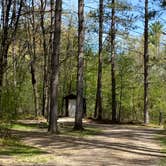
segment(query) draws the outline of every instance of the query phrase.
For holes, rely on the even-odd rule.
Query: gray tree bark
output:
[[[54,23],[54,8],[55,10],[54,0],[50,0],[50,12],[51,20],[50,18],[51,23],[50,27],[51,27],[49,39],[49,46],[47,64],[48,64],[47,69],[47,79],[48,77],[47,82],[48,89],[47,92],[47,113],[46,111],[47,116],[47,120],[49,121],[50,107],[50,83],[51,67],[51,56],[53,49],[53,37],[54,25],[53,27]]]
[[[78,0],[78,58],[77,75],[77,96],[76,107],[75,122],[74,129],[78,130],[82,130],[83,128],[82,122],[83,114],[83,81],[84,83],[83,79],[84,61],[84,0]]]
[[[111,24],[111,72],[112,88],[112,122],[116,123],[117,121],[116,103],[116,86],[115,71],[115,0],[112,0],[112,9]]]
[[[45,115],[47,111],[47,105],[48,99],[47,94],[48,94],[47,90],[48,92],[48,87],[47,82],[48,84],[47,79],[48,79],[47,70],[48,72],[47,68],[48,65],[47,62],[48,57],[47,59],[48,53],[46,43],[46,38],[45,27],[44,20],[45,12],[46,4],[44,3],[47,3],[43,1],[45,0],[40,0],[41,6],[41,11],[40,15],[41,19],[40,23],[42,32],[42,37],[43,53],[43,59],[44,63],[43,70],[43,89],[42,104],[42,116],[46,116]]]
[[[58,115],[58,92],[59,74],[59,62],[60,48],[61,30],[61,22],[62,4],[62,0],[56,0],[55,14],[54,29],[53,49],[52,53],[51,62],[51,69],[50,86],[50,110],[49,127],[49,132],[54,133],[58,133],[58,127],[57,123]]]
[[[35,27],[36,29],[35,22],[34,6],[34,0],[32,0],[32,33],[33,37],[32,35],[33,52],[31,56],[31,77],[33,92],[34,99],[35,113],[36,118],[39,114],[39,108],[38,93],[37,85],[36,70],[36,39],[35,34],[36,32]]]
[[[148,45],[148,30],[149,26],[148,28],[149,17],[148,14],[149,16],[148,11],[148,0],[145,0],[145,18],[144,33],[144,123],[147,124],[149,123],[149,119],[148,104],[148,66],[149,60]]]

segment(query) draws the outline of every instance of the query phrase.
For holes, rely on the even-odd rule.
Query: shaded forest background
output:
[[[1,2],[0,9],[1,14],[0,29],[0,40],[1,44],[0,48],[1,76],[3,72],[3,80],[0,81],[0,119],[4,122],[10,122],[19,118],[30,118],[43,116],[48,119],[49,109],[49,93],[51,62],[51,57],[53,44],[55,0],[46,1],[42,0],[37,1],[33,0],[6,0]],[[116,90],[116,104],[117,120],[121,122],[132,121],[143,121],[144,117],[144,42],[144,5],[144,1],[137,4],[133,4],[127,1],[116,1],[115,6],[115,68]],[[165,1],[149,1],[149,12],[148,16],[149,22],[149,40],[148,38],[149,53],[148,72],[149,70],[148,83],[148,107],[150,118],[150,122],[158,123],[161,113],[166,120],[166,48],[165,5]],[[77,94],[76,86],[77,82],[78,34],[78,23],[77,12],[73,9],[67,9],[67,1],[64,1],[62,13],[61,37],[61,41],[59,61],[59,71],[58,96],[56,99],[58,102],[58,112],[59,116],[64,116],[64,97],[70,94]],[[84,79],[83,94],[86,100],[87,117],[94,117],[96,101],[98,70],[98,49],[99,17],[98,2],[95,1],[88,7],[90,2],[84,2],[87,9],[84,14],[85,18],[84,67]],[[111,30],[111,12],[112,10],[111,1],[104,1],[103,27],[102,70],[102,119],[112,120],[111,60],[111,46],[110,42]],[[6,11],[6,16],[2,14]],[[93,5],[98,7],[92,7]]]

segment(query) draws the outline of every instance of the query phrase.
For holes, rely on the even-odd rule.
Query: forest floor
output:
[[[9,165],[14,166],[18,165],[23,166],[33,165],[36,166],[40,165],[47,166],[160,166],[158,165],[166,166],[166,162],[161,163],[162,158],[165,161],[166,155],[163,151],[162,153],[159,140],[156,138],[159,136],[163,136],[161,133],[163,129],[143,126],[129,125],[121,125],[101,124],[97,124],[93,122],[85,121],[85,126],[86,130],[80,134],[71,130],[73,122],[73,119],[66,118],[68,119],[60,119],[60,124],[59,126],[62,132],[57,135],[52,135],[46,132],[47,131],[43,124],[38,121],[21,121],[22,127],[16,127],[12,131],[15,136],[20,139],[23,144],[25,144],[20,147],[25,150],[13,149],[13,152],[8,146],[8,150],[0,151],[0,165],[5,166]],[[27,149],[30,147],[32,149]],[[2,147],[0,144],[0,148]]]

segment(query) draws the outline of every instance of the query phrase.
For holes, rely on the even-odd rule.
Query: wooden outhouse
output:
[[[76,100],[77,96],[73,94],[70,94],[64,97],[65,103],[64,112],[64,116],[69,117],[75,117],[76,107]],[[84,97],[83,102],[83,106],[84,112],[83,113],[84,115],[83,116],[87,115],[86,114],[86,101]]]

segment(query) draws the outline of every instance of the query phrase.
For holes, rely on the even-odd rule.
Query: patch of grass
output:
[[[41,154],[45,153],[44,152],[38,148],[26,145],[25,145],[22,143],[16,138],[8,138],[6,139],[0,139],[0,155],[15,156],[19,155],[24,156],[31,156]]]
[[[30,125],[20,124],[13,124],[11,128],[11,129],[25,131],[30,131],[34,129],[36,129],[36,127],[28,126]]]
[[[156,124],[154,123],[150,123],[146,126],[154,128],[160,128],[161,127],[162,129],[162,126],[161,126],[156,123]]]
[[[31,163],[33,165],[38,165],[42,163],[42,164],[46,163],[45,164],[51,161],[54,161],[54,157],[55,158],[57,157],[52,154],[44,154],[44,155],[42,154],[40,155],[36,155],[32,157],[33,156],[22,156],[24,157],[20,156],[22,157],[17,157],[16,159],[17,163],[20,163],[20,165],[24,165],[24,163]]]
[[[47,128],[48,127],[47,123],[34,123],[28,124],[20,123],[16,123],[12,125],[11,129],[23,131],[30,131],[43,128]]]
[[[161,152],[166,154],[166,130],[162,130],[164,131],[160,131],[158,134],[157,140],[158,139],[160,141],[162,149]],[[160,166],[165,166],[166,164],[166,157],[164,158],[162,158],[160,162]]]
[[[81,131],[74,130],[73,127],[74,126],[66,126],[62,128],[61,127],[60,132],[61,134],[73,136],[82,137],[91,136],[101,134],[102,131],[98,128],[92,127],[91,126],[85,127],[85,129]]]

